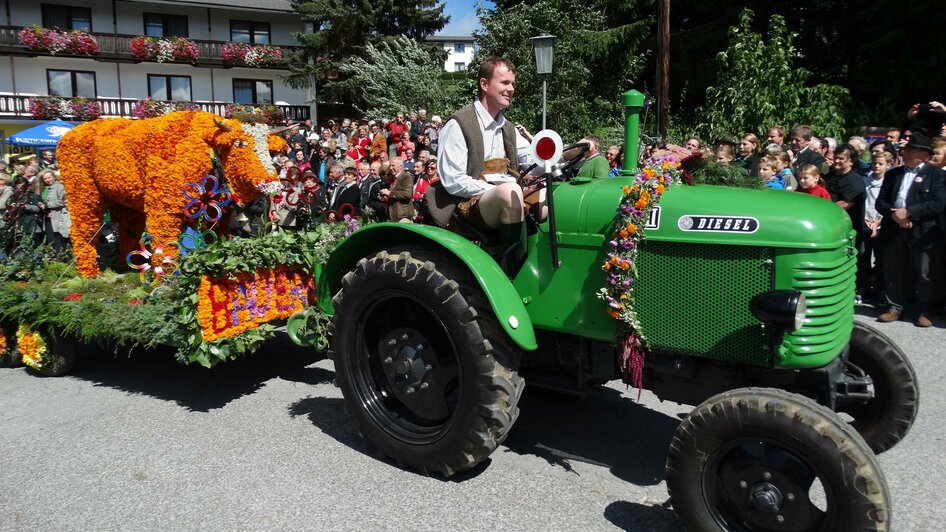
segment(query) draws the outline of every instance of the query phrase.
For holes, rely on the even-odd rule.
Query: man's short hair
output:
[[[860,136],[853,136],[848,139],[848,144],[852,145],[860,154],[867,149],[867,140]]]
[[[506,67],[511,73],[516,74],[516,68],[512,62],[506,59],[496,56],[491,56],[482,62],[477,78],[478,97],[482,97],[482,90],[479,85],[479,80],[482,79],[491,80],[497,67],[501,65]]]
[[[791,137],[800,136],[806,141],[810,141],[812,134],[812,130],[810,126],[806,125],[796,125],[791,131]]]
[[[871,161],[875,161],[881,159],[885,161],[885,162],[889,164],[893,163],[894,159],[893,154],[887,151],[883,151],[872,154]]]
[[[946,147],[946,136],[937,136],[932,138],[931,143],[931,148],[936,149]]]
[[[781,145],[774,143],[770,143],[765,147],[764,152],[769,155],[775,155],[784,152],[784,151]]]
[[[600,137],[594,135],[590,135],[583,138],[582,140],[590,144],[591,148],[596,151],[600,151],[600,144],[601,140]]]
[[[775,125],[768,129],[770,130],[768,131],[775,130],[783,139],[786,135],[786,131],[784,127],[780,125]]]
[[[844,153],[847,153],[852,162],[856,162],[858,156],[855,148],[849,144],[842,144],[836,148],[835,153],[835,157]]]

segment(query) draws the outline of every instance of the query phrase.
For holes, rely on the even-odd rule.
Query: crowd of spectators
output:
[[[254,234],[270,230],[274,226],[287,230],[297,230],[328,222],[342,221],[346,216],[353,217],[366,213],[378,221],[423,222],[425,210],[424,194],[431,183],[438,181],[436,153],[442,120],[439,116],[428,117],[425,110],[421,109],[413,114],[398,113],[389,120],[354,121],[347,118],[340,120],[328,120],[324,127],[315,127],[310,119],[300,123],[291,123],[281,131],[289,147],[288,152],[275,154],[274,160],[282,186],[281,193],[271,198],[260,198],[257,202],[239,209],[231,219],[231,230],[238,235]]]
[[[915,301],[917,307],[916,324],[922,327],[931,327],[934,313],[943,311],[946,300],[946,174],[946,106],[938,102],[913,106],[906,115],[917,125],[909,128],[887,130],[885,137],[868,142],[863,136],[852,136],[842,143],[831,137],[819,137],[808,125],[798,125],[789,130],[777,124],[768,129],[765,144],[752,132],[738,138],[725,134],[709,146],[696,135],[687,139],[683,148],[721,164],[738,166],[751,176],[760,178],[765,187],[814,195],[836,203],[847,212],[857,236],[856,243],[858,258],[856,303],[871,302],[887,310],[878,317],[883,322],[900,320],[907,301]],[[611,160],[612,169],[617,166],[617,160]]]
[[[57,252],[65,249],[69,243],[71,223],[64,188],[59,179],[59,172],[53,149],[46,149],[41,151],[39,156],[32,154],[12,157],[8,163],[0,161],[0,260],[5,259],[13,248],[25,242],[31,245],[49,243]]]

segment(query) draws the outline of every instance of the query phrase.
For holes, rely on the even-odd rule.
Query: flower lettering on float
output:
[[[198,292],[198,321],[204,342],[234,336],[267,322],[287,318],[297,311],[303,310],[316,300],[315,284],[311,275],[300,270],[285,267],[259,269],[254,273],[237,273],[230,277],[212,278],[202,275]]]

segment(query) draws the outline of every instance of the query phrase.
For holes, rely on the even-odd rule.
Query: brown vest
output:
[[[468,153],[467,159],[467,174],[477,179],[482,179],[485,156],[483,144],[483,136],[474,106],[470,104],[455,112],[448,120],[456,120],[464,137]],[[517,163],[516,130],[511,121],[506,120],[502,128],[502,134],[507,164],[516,169]]]
[[[468,152],[466,174],[478,179],[483,179],[485,153],[483,145],[483,137],[473,104],[459,110],[451,116],[449,120],[456,120],[463,135]],[[429,186],[425,195],[431,217],[439,227],[449,228],[453,225],[452,216],[458,204],[466,199],[450,195],[439,180]],[[507,165],[515,169],[517,161],[516,136],[513,124],[507,120],[503,126],[502,133]]]

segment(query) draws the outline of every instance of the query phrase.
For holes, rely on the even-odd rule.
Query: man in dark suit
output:
[[[791,146],[794,154],[792,165],[796,172],[805,166],[810,164],[817,166],[823,175],[827,174],[828,168],[825,160],[823,156],[809,147],[812,136],[812,130],[810,126],[806,125],[798,125],[791,130],[790,137]]]
[[[923,134],[915,133],[903,150],[903,166],[888,171],[876,202],[876,208],[882,219],[880,234],[885,255],[884,272],[889,310],[878,317],[879,322],[892,322],[900,319],[907,296],[904,286],[904,270],[912,266],[915,273],[917,303],[920,313],[915,324],[920,327],[930,327],[933,308],[933,265],[931,259],[940,229],[940,217],[946,207],[946,172],[927,162],[932,151],[931,140]]]

